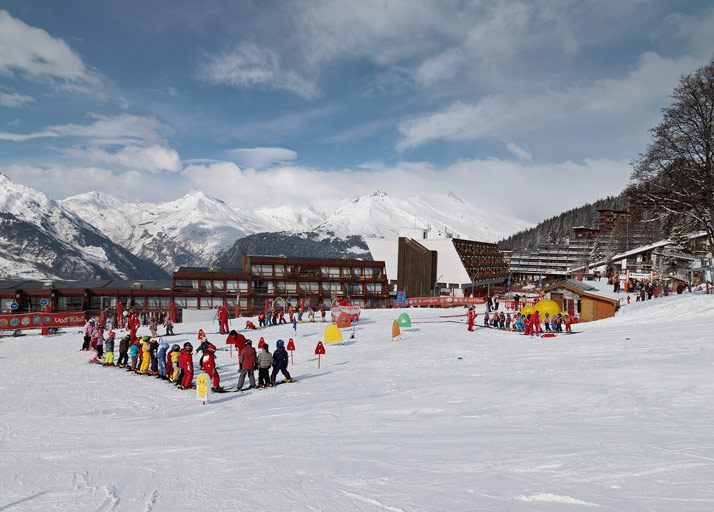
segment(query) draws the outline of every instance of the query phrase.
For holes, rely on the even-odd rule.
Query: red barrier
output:
[[[83,326],[86,321],[86,316],[84,311],[74,312],[42,313],[43,312],[11,315],[0,315],[0,329],[5,330],[39,329],[46,328],[54,328]]]
[[[484,304],[486,300],[482,297],[461,297],[441,296],[439,297],[427,297],[407,298],[407,304],[411,307],[438,306],[445,307]]]

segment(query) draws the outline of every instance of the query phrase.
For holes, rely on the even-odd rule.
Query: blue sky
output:
[[[714,9],[710,2],[678,1],[377,1],[226,2],[222,1],[2,1],[0,10],[0,169],[14,179],[40,189],[57,198],[97,189],[132,200],[173,200],[193,188],[250,208],[265,204],[300,206],[310,201],[381,189],[395,195],[454,190],[477,204],[534,221],[589,200],[620,191],[629,178],[629,163],[641,152],[678,77],[711,60],[714,47]]]

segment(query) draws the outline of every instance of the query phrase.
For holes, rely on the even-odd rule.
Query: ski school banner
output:
[[[11,315],[0,315],[0,329],[11,329],[15,330],[26,329],[58,328],[63,327],[83,326],[86,322],[85,312],[81,311],[77,312],[43,313],[42,312]]]
[[[458,306],[483,304],[485,303],[485,299],[481,297],[460,297],[443,296],[439,297],[427,297],[407,298],[406,303],[411,307],[438,306],[448,307],[451,306]]]

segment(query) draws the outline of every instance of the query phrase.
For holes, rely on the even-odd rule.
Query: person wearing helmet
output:
[[[180,389],[191,389],[194,373],[193,362],[192,358],[193,354],[193,347],[190,342],[186,342],[180,352],[179,363],[179,367],[181,368],[182,372],[181,380],[179,386]]]
[[[158,378],[161,378],[163,380],[167,380],[167,352],[169,348],[169,344],[162,341],[158,348],[158,350],[156,355],[158,371]]]
[[[266,387],[270,386],[269,370],[272,363],[272,355],[269,351],[269,347],[267,343],[264,343],[260,352],[257,356],[256,362],[256,366],[258,369],[258,388]]]
[[[105,356],[105,366],[114,366],[114,350],[115,334],[112,330],[108,334],[108,336],[104,342]]]
[[[206,340],[201,345],[200,349],[203,353],[200,361],[201,367],[212,381],[212,392],[225,392],[224,388],[220,386],[220,377],[216,365],[215,356],[216,346]]]
[[[131,339],[130,335],[127,334],[120,340],[119,345],[119,356],[117,366],[121,368],[126,367],[128,362],[128,354],[129,346]]]
[[[171,383],[177,383],[178,381],[180,371],[179,367],[180,349],[179,344],[174,344],[171,348],[169,353],[167,357],[167,374]]]
[[[146,375],[149,370],[151,359],[150,350],[151,352],[151,340],[149,336],[143,336],[140,343],[141,347],[141,365],[139,370],[141,374]]]
[[[290,374],[287,369],[288,363],[288,354],[285,349],[283,340],[278,340],[276,344],[277,347],[273,354],[271,381],[271,385],[275,385],[278,372],[281,372],[285,378],[284,382],[293,382]]]
[[[256,388],[254,372],[256,360],[256,352],[252,345],[252,340],[246,340],[244,349],[243,349],[239,358],[240,370],[240,374],[238,384],[235,391],[242,391],[243,383],[244,385],[246,375],[249,377],[250,385],[248,389]]]
[[[84,335],[82,348],[80,349],[83,351],[88,351],[90,342],[95,329],[95,324],[93,319],[89,319],[85,324],[83,328],[83,335]]]

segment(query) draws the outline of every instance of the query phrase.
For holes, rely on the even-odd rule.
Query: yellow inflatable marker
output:
[[[343,340],[341,332],[336,325],[331,323],[327,325],[324,335],[324,341],[326,344],[342,342]]]
[[[207,375],[202,373],[197,378],[197,399],[202,401],[204,406],[209,400],[210,398],[210,390],[208,386],[208,380]]]

